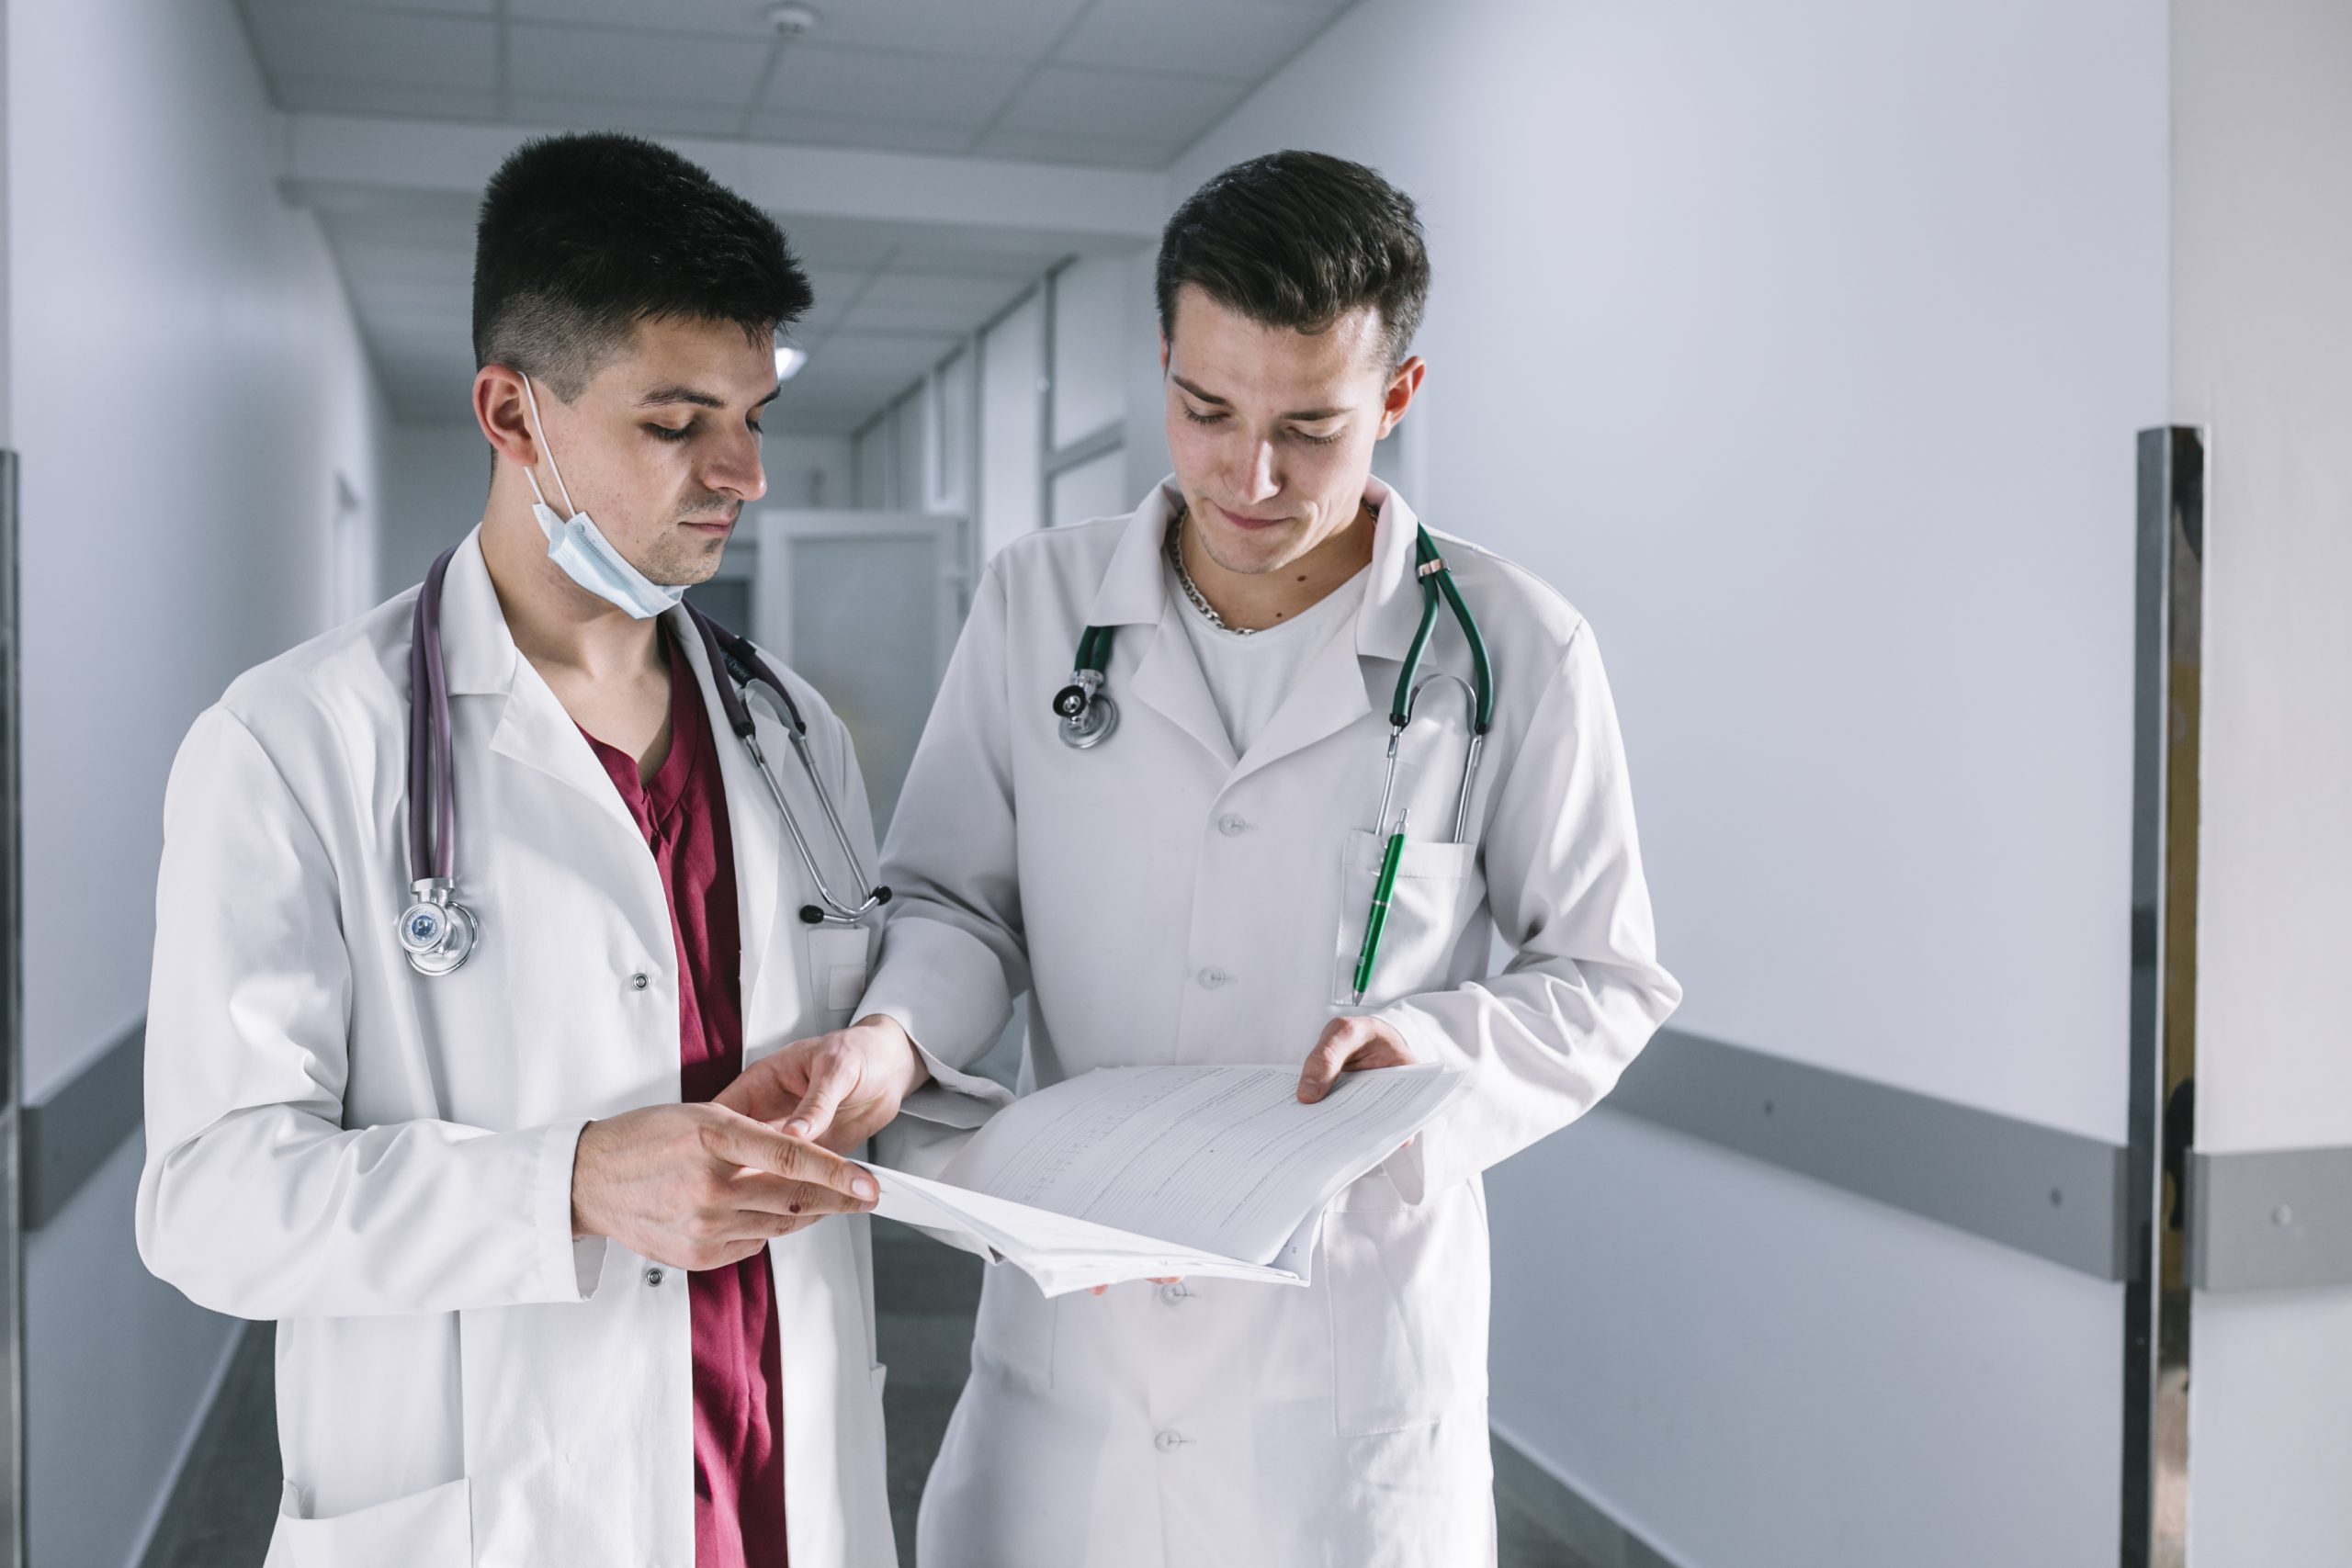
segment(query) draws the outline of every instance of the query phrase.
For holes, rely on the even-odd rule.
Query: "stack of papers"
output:
[[[1377,1168],[1466,1088],[1466,1074],[1430,1066],[1347,1074],[1318,1104],[1298,1103],[1296,1066],[1155,1066],[1099,1069],[1029,1095],[993,1116],[933,1180],[876,1165],[879,1213],[1025,1271],[1046,1295],[1155,1276],[1218,1277],[1305,1285],[1325,1206],[1351,1182]]]

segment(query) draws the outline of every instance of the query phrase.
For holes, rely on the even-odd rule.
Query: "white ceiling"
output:
[[[238,0],[276,106],[290,113],[471,121],[531,129],[617,129],[657,136],[863,148],[978,158],[1141,169],[1160,169],[1341,12],[1351,0],[817,0],[819,28],[796,40],[780,37],[767,20],[768,0]],[[853,430],[1056,261],[1086,244],[1052,234],[878,223],[777,212],[811,272],[819,302],[795,334],[811,355],[775,412],[780,424],[808,432]],[[444,195],[311,192],[398,418],[462,419],[473,367],[468,339],[473,203]]]

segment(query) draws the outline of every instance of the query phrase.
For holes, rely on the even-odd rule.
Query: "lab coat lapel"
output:
[[[1161,714],[1199,742],[1228,772],[1236,762],[1234,750],[1179,616],[1182,611],[1167,592],[1162,561],[1167,526],[1178,500],[1170,483],[1163,481],[1131,515],[1085,620],[1087,625],[1122,627],[1126,637],[1143,643],[1143,651],[1123,694],[1115,675],[1109,685],[1114,700],[1129,700]],[[1114,640],[1114,662],[1120,644]]]
[[[492,750],[548,774],[585,796],[602,813],[638,838],[636,824],[571,717],[514,644],[481,554],[479,525],[454,555],[444,581],[441,613],[441,639],[447,688],[452,697],[493,696],[503,700],[491,742]]]
[[[777,811],[755,765],[732,728],[715,682],[726,674],[713,671],[699,631],[683,607],[666,613],[664,620],[680,642],[695,674],[718,756],[733,852],[741,942],[739,998],[749,1043],[756,984],[764,970],[780,896],[778,869],[781,852],[781,829]],[[769,716],[764,702],[749,703],[761,751],[775,764],[788,753],[789,742],[781,725]]]
[[[1327,640],[1238,765],[1237,778],[1266,767],[1352,725],[1373,711],[1355,643],[1342,629]]]
[[[1419,596],[1412,555],[1418,522],[1406,503],[1385,484],[1374,479],[1367,484],[1366,499],[1377,508],[1373,558],[1368,566],[1363,598],[1351,628],[1340,630],[1325,644],[1239,762],[1237,776],[1250,773],[1347,728],[1375,710],[1367,687],[1374,680],[1394,679],[1366,665],[1371,660],[1400,663],[1419,621]]]
[[[1136,702],[1163,715],[1200,743],[1227,773],[1232,772],[1237,761],[1229,735],[1208,688],[1191,641],[1179,618],[1182,610],[1170,604],[1156,626],[1149,629],[1150,640],[1131,685]]]

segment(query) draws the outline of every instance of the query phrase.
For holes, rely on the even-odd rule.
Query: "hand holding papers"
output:
[[[1297,1103],[1297,1070],[1288,1066],[1162,1066],[1099,1069],[1023,1098],[991,1119],[933,1181],[876,1165],[880,1213],[1021,1268],[1048,1294],[1166,1274],[1305,1283],[1325,1205],[1438,1115],[1466,1085],[1465,1074],[1430,1066],[1347,1074],[1318,1104]]]

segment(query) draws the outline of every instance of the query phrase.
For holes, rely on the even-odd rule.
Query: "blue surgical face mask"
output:
[[[536,436],[547,457],[567,511],[572,513],[568,520],[559,519],[548,503],[531,469],[525,469],[535,496],[534,514],[547,537],[549,558],[579,586],[639,619],[651,618],[680,604],[686,587],[659,584],[646,578],[609,542],[584,511],[573,510],[568,490],[541,425],[530,378],[526,375],[526,393]]]

